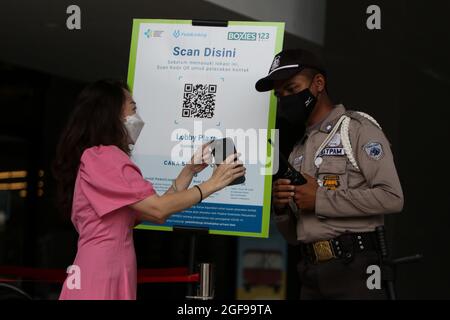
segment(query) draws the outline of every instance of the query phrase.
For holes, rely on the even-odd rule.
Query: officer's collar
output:
[[[346,110],[344,106],[345,105],[340,104],[336,105],[328,115],[321,123],[319,130],[320,131],[325,133],[329,133],[334,127],[337,122],[341,116],[345,114]]]

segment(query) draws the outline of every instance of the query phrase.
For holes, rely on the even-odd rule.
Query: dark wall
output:
[[[401,214],[388,217],[387,224],[394,255],[408,255],[418,252],[424,254],[425,258],[420,264],[400,266],[398,286],[400,298],[450,298],[450,251],[446,249],[448,230],[450,226],[450,206],[447,199],[445,163],[447,141],[450,137],[448,122],[450,114],[446,99],[450,84],[448,20],[445,15],[450,10],[448,1],[341,1],[328,1],[325,53],[330,71],[330,89],[335,100],[343,103],[349,107],[367,112],[379,120],[392,145],[405,196],[405,207]],[[366,7],[372,4],[380,5],[382,15],[382,30],[371,31],[366,28]]]

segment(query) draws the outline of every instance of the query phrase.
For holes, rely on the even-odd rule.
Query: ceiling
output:
[[[199,0],[181,1],[183,0],[155,1],[132,0],[124,1],[88,0],[71,1],[65,0],[11,0],[0,3],[0,61],[77,80],[88,81],[107,77],[126,78],[133,18],[239,20],[256,20],[249,17],[205,1]],[[66,29],[66,8],[75,2],[81,9],[81,30],[70,30]],[[302,46],[318,51],[320,46],[287,32],[285,39],[285,46]]]

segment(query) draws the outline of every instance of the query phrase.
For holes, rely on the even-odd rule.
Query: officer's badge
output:
[[[338,175],[326,175],[328,176],[324,176],[322,182],[322,186],[328,189],[329,190],[335,190],[340,186],[339,177]]]
[[[384,154],[383,149],[381,144],[377,142],[368,142],[364,147],[364,149],[367,154],[371,159],[376,160],[380,160],[383,156]]]
[[[338,147],[341,143],[341,137],[339,133],[336,133],[332,138],[328,144],[329,147]]]
[[[276,56],[273,61],[269,72],[271,72],[275,69],[279,67],[280,63],[280,58],[281,58],[280,56]]]
[[[294,159],[294,161],[293,165],[296,166],[300,166],[302,163],[303,159],[303,155],[300,156]]]

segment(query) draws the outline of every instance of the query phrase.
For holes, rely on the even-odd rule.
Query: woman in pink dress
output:
[[[77,254],[73,265],[68,268],[68,276],[61,291],[60,299],[136,299],[137,270],[135,253],[132,234],[133,228],[140,220],[162,223],[172,214],[188,208],[226,186],[235,179],[245,174],[245,169],[239,161],[234,161],[238,155],[232,155],[226,160],[226,164],[217,167],[209,180],[199,185],[189,188],[194,174],[203,170],[207,165],[209,154],[207,144],[192,157],[191,163],[186,165],[167,192],[161,196],[156,193],[151,183],[144,179],[139,168],[130,159],[130,145],[134,144],[144,124],[136,112],[136,106],[127,86],[119,82],[103,80],[86,87],[78,97],[77,104],[59,143],[54,169],[54,173],[57,180],[60,205],[63,211],[71,214],[71,219],[79,235]]]

